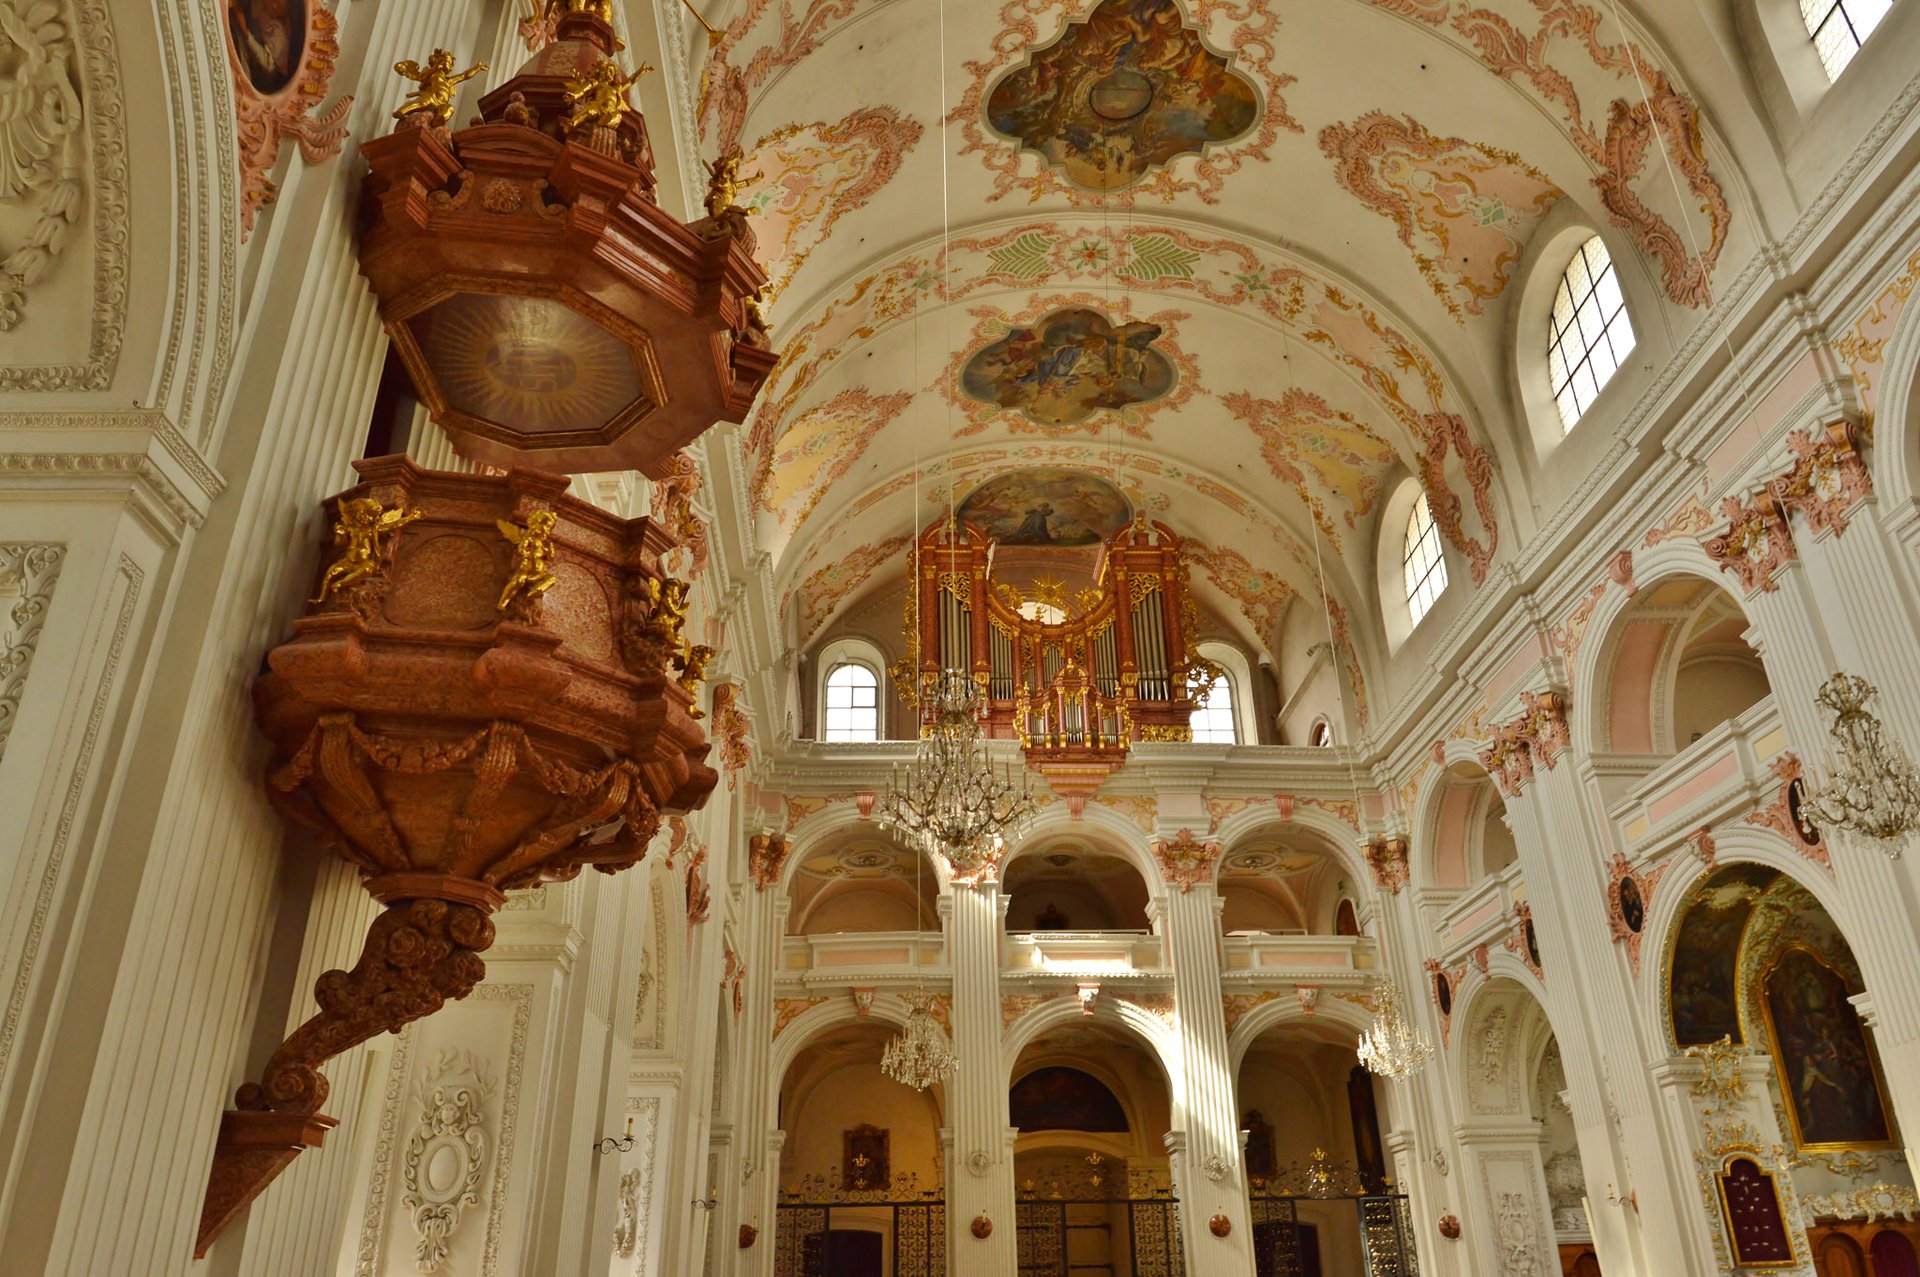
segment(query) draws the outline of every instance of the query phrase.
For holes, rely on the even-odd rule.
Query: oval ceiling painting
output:
[[[1137,322],[1116,325],[1094,309],[1074,307],[1052,312],[1036,322],[1016,327],[969,358],[961,373],[962,389],[976,400],[1020,411],[1040,425],[1070,425],[1085,419],[1097,409],[1118,409],[1163,398],[1174,385],[1174,363],[1152,344],[1163,335],[1159,325]]]
[[[992,540],[1006,546],[1082,546],[1099,544],[1128,525],[1132,516],[1130,502],[1112,484],[1084,472],[1060,468],[1033,467],[998,476],[975,489],[960,507],[959,518],[980,528]]]

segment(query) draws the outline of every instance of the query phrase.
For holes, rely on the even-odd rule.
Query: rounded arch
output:
[[[1172,1025],[1138,1003],[1103,989],[1095,1000],[1091,1013],[1086,1012],[1077,998],[1066,994],[1051,998],[1022,1013],[1003,1030],[999,1075],[1011,1084],[1022,1053],[1049,1031],[1086,1021],[1123,1031],[1147,1046],[1166,1083],[1176,1129],[1183,1127],[1184,1095],[1179,1064],[1179,1042]]]
[[[878,644],[860,635],[841,635],[822,645],[813,657],[812,697],[810,721],[815,739],[827,740],[828,683],[834,672],[842,666],[851,665],[866,671],[874,680],[876,740],[890,739],[892,698],[886,656]]]
[[[1410,873],[1417,885],[1445,890],[1465,890],[1517,861],[1517,845],[1505,821],[1506,803],[1496,783],[1480,764],[1475,751],[1468,749],[1450,753],[1448,766],[1438,772],[1425,787],[1418,815]]]
[[[1650,571],[1636,572],[1637,589],[1608,608],[1605,594],[1583,645],[1578,744],[1587,752],[1666,757],[1686,747],[1695,737],[1742,713],[1771,694],[1763,656],[1747,638],[1753,626],[1739,600],[1724,586],[1721,574],[1679,569],[1664,572],[1655,563]],[[1682,678],[1689,668],[1712,671],[1712,678]]]
[[[1771,870],[1806,891],[1833,922],[1843,938],[1856,934],[1859,924],[1830,874],[1816,871],[1810,861],[1776,832],[1756,826],[1730,825],[1714,829],[1714,864],[1710,867],[1695,856],[1680,856],[1673,861],[1675,868],[1660,883],[1648,908],[1644,930],[1646,961],[1652,963],[1651,978],[1642,979],[1639,994],[1644,1023],[1654,1026],[1666,1050],[1675,1050],[1670,1023],[1670,964],[1688,909],[1696,902],[1701,887],[1715,874],[1735,866],[1747,865]]]
[[[1329,1026],[1352,1034],[1356,1041],[1370,1021],[1370,1015],[1362,1006],[1342,996],[1342,991],[1323,988],[1323,996],[1316,1000],[1314,1011],[1308,1013],[1296,999],[1281,995],[1257,1005],[1240,1016],[1228,1033],[1228,1066],[1232,1075],[1237,1076],[1247,1053],[1255,1041],[1270,1030],[1300,1024]]]
[[[1556,1038],[1545,987],[1524,965],[1504,953],[1490,958],[1486,974],[1457,993],[1452,1030],[1443,1049],[1449,1058],[1447,1074],[1461,1114],[1483,1117],[1526,1114],[1529,1106],[1530,1081],[1549,1042]]]
[[[1296,802],[1290,817],[1282,817],[1277,808],[1263,803],[1240,810],[1222,820],[1211,838],[1220,844],[1221,860],[1246,849],[1255,841],[1283,836],[1308,836],[1317,849],[1335,859],[1355,891],[1354,897],[1364,926],[1371,916],[1370,898],[1361,885],[1371,882],[1370,871],[1360,851],[1360,832],[1324,808]]]
[[[1526,252],[1513,305],[1511,377],[1529,447],[1522,448],[1537,470],[1545,467],[1581,424],[1620,419],[1650,378],[1641,365],[1656,363],[1666,352],[1665,304],[1661,290],[1644,255],[1604,218],[1597,218],[1571,200],[1563,200],[1543,221]],[[1548,360],[1550,323],[1557,292],[1574,255],[1594,237],[1604,243],[1625,297],[1626,315],[1635,336],[1634,350],[1573,428],[1564,423],[1555,398]],[[1582,438],[1606,433],[1589,430]]]
[[[1416,476],[1404,471],[1384,485],[1389,493],[1382,505],[1375,538],[1375,606],[1380,616],[1389,655],[1398,650],[1428,616],[1443,608],[1451,588],[1467,576],[1456,549],[1442,536],[1437,538],[1440,557],[1437,567],[1444,585],[1417,619],[1408,595],[1405,564],[1409,530],[1416,509],[1429,496]]]
[[[938,905],[939,879],[932,857],[891,837],[888,831],[869,823],[833,839],[816,842],[802,855],[791,855],[793,871],[782,894],[787,904],[786,930],[788,935],[913,932],[939,932],[942,928]]]
[[[1890,512],[1920,499],[1920,305],[1909,303],[1903,309],[1888,340],[1881,365],[1885,382],[1874,389],[1870,406],[1877,429],[1872,461],[1874,490]],[[1901,369],[1912,370],[1905,375],[1898,375]]]
[[[860,816],[854,802],[838,801],[795,822],[787,834],[789,852],[776,887],[784,895],[790,894],[799,866],[818,853],[860,836],[886,838],[883,828],[874,820]],[[922,855],[923,864],[938,885],[939,894],[948,894],[952,888],[950,872],[938,857]]]
[[[1063,802],[1049,803],[1021,832],[1017,842],[1007,849],[997,870],[1002,881],[1009,866],[1019,858],[1044,848],[1053,840],[1069,840],[1085,844],[1101,852],[1127,861],[1140,875],[1147,886],[1149,901],[1164,897],[1166,890],[1158,864],[1152,856],[1147,836],[1137,823],[1096,799],[1086,805],[1081,816],[1074,817]]]
[[[1252,666],[1245,652],[1237,644],[1210,638],[1195,645],[1195,649],[1202,658],[1211,661],[1223,671],[1229,694],[1231,711],[1237,745],[1260,744],[1261,738],[1256,711]]]
[[[835,1030],[846,1026],[876,1022],[899,1028],[904,1026],[910,1009],[904,997],[891,989],[876,992],[870,1011],[863,1015],[850,997],[828,999],[802,1012],[779,1028],[773,1037],[769,1058],[769,1077],[783,1080],[799,1053]],[[777,1087],[768,1101],[775,1109],[769,1116],[777,1126],[779,1097]]]

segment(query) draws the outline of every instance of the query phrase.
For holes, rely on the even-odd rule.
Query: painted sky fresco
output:
[[[1175,0],[1104,0],[1083,23],[1071,24],[1060,39],[1037,52],[994,87],[985,105],[988,122],[998,132],[1037,152],[1080,188],[1098,191],[1123,189],[1177,157],[1247,134],[1261,116],[1253,82],[1231,69],[1228,59],[1207,49],[1195,32],[1185,26]]]
[[[1007,546],[1082,546],[1099,544],[1126,526],[1133,515],[1127,499],[1107,482],[1076,470],[1037,466],[998,476],[977,488],[960,507],[959,518],[980,528],[992,540]]]
[[[1152,346],[1162,333],[1160,325],[1138,322],[1115,326],[1095,310],[1073,307],[1053,312],[1034,324],[1018,326],[971,357],[961,371],[961,389],[975,400],[1022,412],[1042,425],[1064,426],[1077,423],[1098,409],[1118,409],[1159,399],[1172,389],[1175,378],[1173,362]]]

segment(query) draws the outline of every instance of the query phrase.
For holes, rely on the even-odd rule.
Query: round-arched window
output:
[[[1437,526],[1432,516],[1427,497],[1423,494],[1413,506],[1405,534],[1402,559],[1405,597],[1414,625],[1420,622],[1447,587],[1448,579]]]
[[[1575,252],[1558,286],[1549,321],[1548,360],[1549,380],[1564,429],[1571,430],[1634,347],[1636,341],[1617,275],[1603,240],[1594,235]]]
[[[1234,695],[1232,679],[1223,672],[1214,682],[1204,698],[1190,714],[1191,740],[1196,743],[1238,744],[1238,735],[1234,709]]]
[[[822,739],[831,742],[870,742],[879,740],[878,680],[871,668],[856,662],[845,662],[831,670],[826,681]]]
[[[1323,718],[1314,722],[1310,731],[1309,738],[1310,745],[1317,748],[1330,748],[1334,743],[1333,733],[1329,722]]]
[[[1861,47],[1891,8],[1893,0],[1800,0],[1801,13],[1830,82],[1836,81]]]

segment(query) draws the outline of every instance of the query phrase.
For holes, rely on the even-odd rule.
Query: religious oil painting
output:
[[[1100,409],[1116,410],[1157,400],[1171,391],[1175,377],[1174,363],[1153,344],[1163,333],[1158,325],[1140,322],[1115,324],[1095,310],[1075,307],[1053,312],[1033,324],[1018,326],[970,357],[959,375],[964,392],[978,401],[1021,412],[1042,426],[1074,425]]]
[[[1213,52],[1185,22],[1178,0],[1104,0],[1081,22],[1070,24],[1057,40],[1034,53],[993,88],[986,101],[986,117],[993,130],[1035,152],[1077,186],[1090,191],[1124,190],[1159,165],[1246,134],[1260,118],[1261,106],[1253,81],[1234,70],[1229,57]]]
[[[1893,1136],[1877,1064],[1842,975],[1808,948],[1796,944],[1785,949],[1761,977],[1762,1002],[1782,1089],[1785,1093],[1797,1145],[1802,1148],[1892,1146]]]
[[[1073,1068],[1056,1066],[1037,1069],[1019,1080],[1011,1089],[1009,1100],[1011,1123],[1022,1131],[1049,1130],[1074,1130],[1090,1132],[1121,1133],[1130,1130],[1125,1111],[1111,1090],[1093,1076]]]
[[[1737,954],[1759,893],[1773,874],[1756,866],[1737,866],[1718,874],[1684,913],[1672,954],[1669,991],[1672,1026],[1677,1046],[1709,1045],[1727,1036],[1737,1046],[1745,1041],[1739,1017],[1736,982]]]
[[[1049,467],[1033,467],[998,476],[971,492],[958,510],[961,520],[977,527],[991,540],[1003,546],[1038,547],[1077,547],[1101,544],[1128,525],[1131,518],[1131,505],[1119,491],[1105,481],[1079,471]]]
[[[300,65],[304,49],[307,0],[228,0],[227,20],[234,51],[250,85],[263,97],[272,97],[288,87]]]

